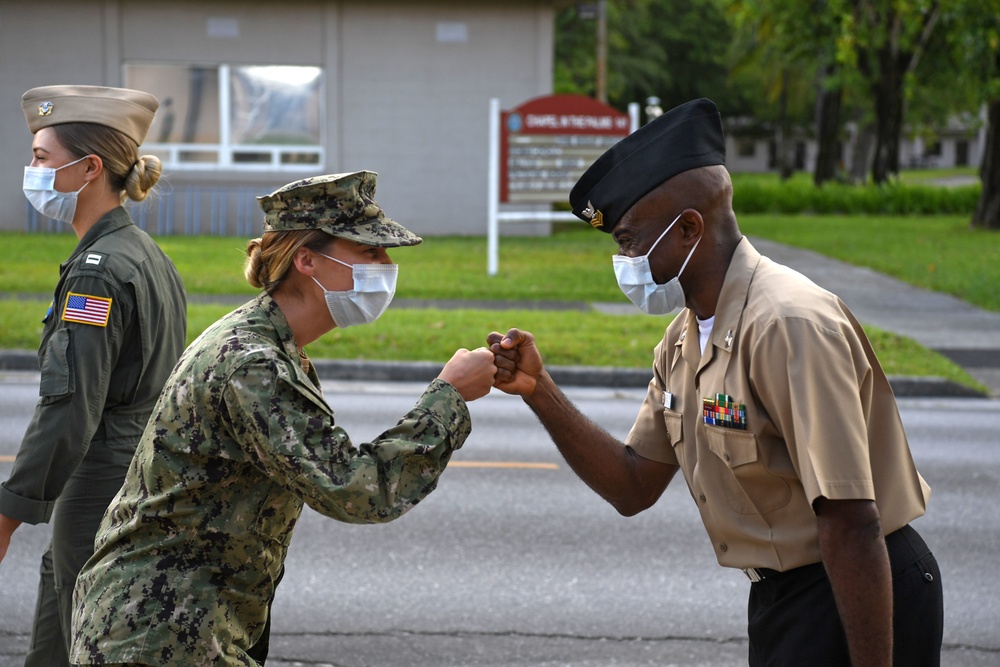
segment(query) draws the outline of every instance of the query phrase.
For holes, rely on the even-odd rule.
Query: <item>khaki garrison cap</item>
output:
[[[138,147],[143,141],[159,105],[158,101],[152,94],[130,89],[80,85],[60,85],[33,88],[22,95],[22,108],[29,128],[32,134],[43,128],[55,125],[78,122],[99,124],[117,130],[134,141]]]
[[[332,235],[368,245],[384,247],[412,246],[421,243],[422,239],[398,223],[386,217],[374,198],[377,174],[370,171],[325,175],[303,179],[286,185],[268,195],[256,197],[264,215],[264,232],[320,229]]]

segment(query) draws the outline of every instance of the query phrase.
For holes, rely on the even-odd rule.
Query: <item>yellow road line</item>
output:
[[[448,464],[448,467],[479,468],[506,468],[529,469],[554,470],[558,470],[558,465],[550,463],[510,462],[461,461],[453,461]]]

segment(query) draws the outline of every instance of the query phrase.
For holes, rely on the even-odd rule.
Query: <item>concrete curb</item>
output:
[[[437,376],[444,364],[432,362],[398,362],[313,359],[320,379],[350,381],[428,383]],[[619,389],[646,389],[650,379],[650,370],[642,368],[567,366],[549,366],[548,371],[559,385],[582,387],[603,387]],[[890,377],[889,381],[895,395],[901,398],[936,397],[959,398],[987,398],[987,395],[946,379],[938,377]],[[37,354],[29,351],[7,350],[0,352],[0,371],[38,371]]]

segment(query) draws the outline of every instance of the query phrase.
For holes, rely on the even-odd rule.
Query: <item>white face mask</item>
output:
[[[38,212],[52,219],[71,224],[75,215],[78,193],[84,189],[89,182],[75,192],[62,192],[54,189],[54,183],[57,171],[82,161],[90,156],[86,156],[58,168],[36,167],[24,166],[23,190],[27,199]]]
[[[676,276],[664,284],[657,284],[652,275],[649,263],[649,257],[662,238],[667,234],[681,216],[681,213],[667,227],[645,255],[638,257],[630,257],[619,255],[613,256],[613,263],[617,281],[621,290],[634,304],[647,314],[656,315],[666,314],[684,307],[686,300],[679,278],[698,245],[700,239],[695,243]]]
[[[370,323],[374,321],[386,310],[394,295],[399,265],[391,264],[350,264],[321,253],[316,253],[326,258],[352,268],[354,289],[349,291],[328,291],[313,276],[313,279],[323,290],[328,309],[335,324],[340,328]]]

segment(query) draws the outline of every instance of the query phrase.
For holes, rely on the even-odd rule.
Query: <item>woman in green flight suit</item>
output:
[[[52,541],[42,560],[38,601],[26,666],[56,667],[67,664],[73,586],[79,571],[93,551],[94,538],[103,513],[122,484],[137,443],[168,374],[184,349],[186,334],[186,301],[182,282],[172,262],[146,233],[135,226],[122,204],[128,199],[142,201],[159,179],[161,168],[158,158],[137,153],[158,107],[156,97],[140,91],[94,86],[47,86],[26,91],[21,102],[33,138],[31,165],[25,168],[24,191],[30,203],[45,216],[71,225],[80,242],[61,268],[52,304],[46,316],[39,350],[40,398],[7,481],[0,488],[0,561],[7,551],[13,531],[22,523],[52,522]]]

